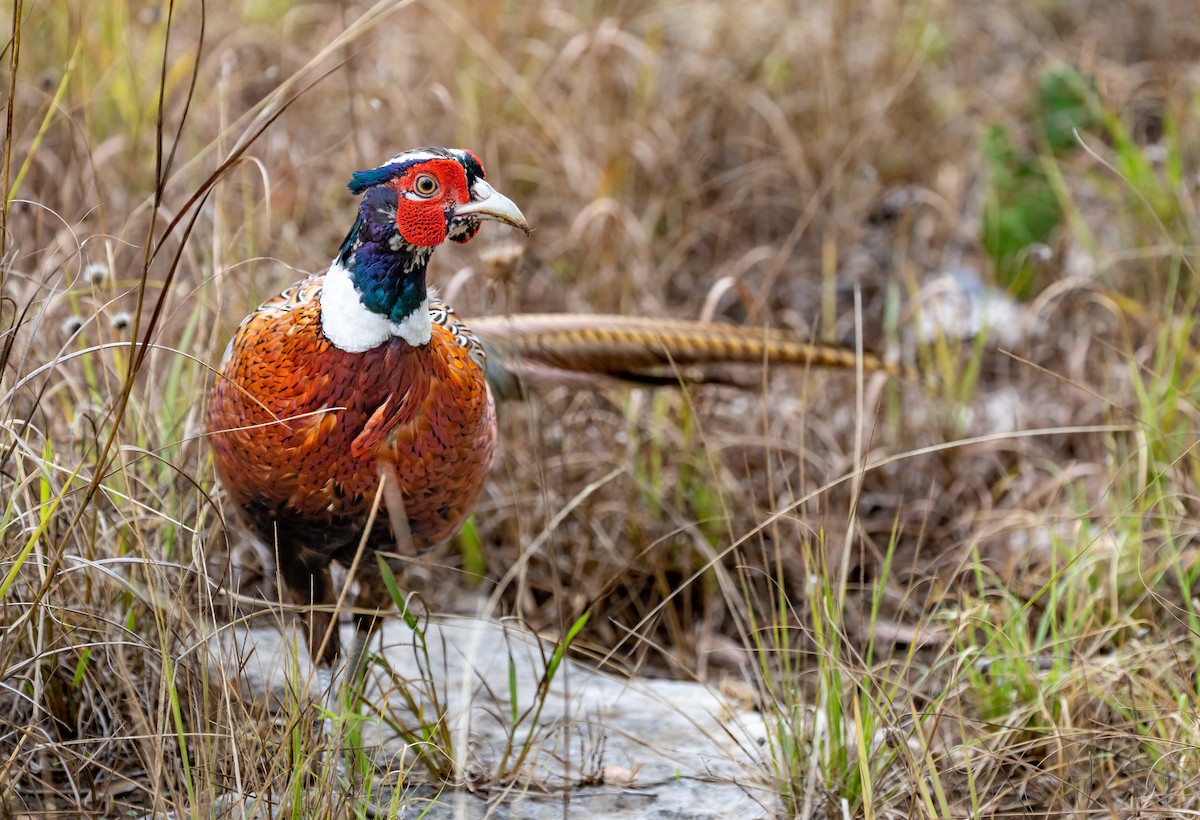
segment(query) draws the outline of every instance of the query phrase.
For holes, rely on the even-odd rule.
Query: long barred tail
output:
[[[467,325],[489,351],[488,377],[496,393],[504,398],[519,395],[521,382],[540,382],[593,384],[606,378],[650,384],[677,384],[681,382],[724,381],[706,374],[691,373],[684,369],[725,364],[768,364],[853,369],[861,365],[866,372],[884,372],[901,378],[910,375],[902,368],[867,352],[859,357],[854,350],[844,347],[808,342],[791,331],[690,321],[607,315],[566,314],[521,314],[466,320]]]

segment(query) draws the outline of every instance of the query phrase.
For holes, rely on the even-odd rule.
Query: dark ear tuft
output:
[[[356,195],[362,194],[370,188],[383,183],[396,176],[400,168],[394,165],[386,165],[379,168],[364,170],[353,173],[351,180],[348,185],[349,190]]]
[[[469,150],[465,149],[452,149],[450,153],[463,165],[467,173],[469,182],[472,183],[477,180],[486,178],[484,170],[477,156]]]

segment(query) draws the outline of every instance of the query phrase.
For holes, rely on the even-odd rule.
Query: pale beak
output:
[[[471,201],[456,208],[454,214],[454,220],[467,216],[479,219],[492,219],[516,227],[529,236],[531,230],[525,218],[519,209],[512,201],[495,190],[490,184],[483,180],[479,180],[472,187],[472,196]]]

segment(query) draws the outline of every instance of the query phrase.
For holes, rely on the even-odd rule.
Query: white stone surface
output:
[[[638,818],[752,818],[773,816],[778,804],[769,780],[764,720],[698,683],[610,676],[565,659],[556,673],[535,726],[528,716],[515,733],[518,745],[532,733],[532,750],[520,767],[501,763],[511,727],[510,657],[519,712],[531,708],[553,646],[513,626],[467,619],[442,619],[427,626],[428,667],[413,635],[398,618],[391,618],[371,647],[384,657],[392,672],[373,667],[367,697],[392,709],[394,719],[411,720],[402,689],[428,713],[430,686],[435,686],[459,772],[472,782],[473,791],[423,788],[412,751],[384,725],[374,724],[365,733],[382,773],[408,772],[403,788],[412,791],[412,815],[433,818],[550,818],[573,817]],[[295,637],[261,626],[239,636],[246,684],[253,696],[282,695],[286,687],[307,681],[311,697],[324,699],[329,676],[313,673],[302,644],[296,655]],[[352,645],[352,633],[343,627],[343,646]],[[437,799],[431,808],[421,796]]]

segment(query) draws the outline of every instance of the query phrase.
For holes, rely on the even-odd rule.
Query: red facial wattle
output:
[[[471,200],[465,172],[461,164],[451,159],[438,159],[419,163],[387,183],[397,193],[397,228],[405,242],[415,247],[432,247],[444,242],[447,236],[448,211]],[[417,180],[420,176],[432,176],[438,182],[438,189],[432,196],[418,196]]]

